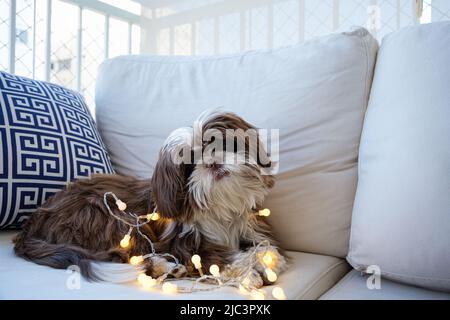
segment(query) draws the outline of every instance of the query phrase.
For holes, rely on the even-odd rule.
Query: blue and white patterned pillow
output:
[[[80,94],[57,85],[12,75],[4,72],[0,72],[0,225],[0,229],[9,228],[18,228],[33,211],[49,197],[64,187],[68,182],[81,177],[86,177],[93,173],[114,173],[106,148],[99,135],[95,123],[86,106],[84,99]]]

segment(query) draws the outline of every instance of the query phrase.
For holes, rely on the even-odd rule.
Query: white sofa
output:
[[[450,144],[450,81],[450,22],[404,29],[385,38],[379,52],[375,40],[363,29],[323,37],[294,47],[209,58],[126,56],[106,61],[101,67],[96,92],[98,126],[118,173],[147,177],[151,175],[157,151],[166,135],[173,129],[188,124],[205,108],[221,106],[225,109],[237,112],[262,128],[280,128],[280,163],[277,186],[266,203],[272,209],[271,222],[291,258],[289,270],[280,276],[278,282],[290,299],[450,299],[449,273],[450,241]],[[92,283],[82,280],[79,289],[68,289],[67,282],[71,274],[31,263],[14,256],[11,240],[15,232],[0,232],[0,299],[249,299],[234,288],[222,288],[212,292],[170,295],[157,290],[145,291],[135,283],[124,284]],[[410,140],[417,135],[430,135],[425,152],[434,156],[432,164],[429,158],[417,163],[431,167],[430,171],[411,162],[407,155],[418,146]],[[369,265],[379,266],[381,273],[381,287],[370,286],[373,276],[363,273]],[[389,159],[401,162],[394,174],[386,163]],[[419,222],[413,234],[409,223],[411,216]],[[425,119],[428,130],[414,130],[423,127],[418,119]],[[407,117],[407,122],[398,121],[398,128],[390,122]],[[372,185],[383,185],[386,178],[390,182],[379,190]],[[403,185],[405,176],[414,176]],[[402,207],[403,202],[407,203],[407,214]],[[270,299],[271,286],[265,288]],[[433,96],[428,95],[430,82],[432,89]],[[378,210],[374,216],[371,211],[372,206]],[[430,185],[430,193],[422,184]],[[375,180],[370,170],[376,171]]]

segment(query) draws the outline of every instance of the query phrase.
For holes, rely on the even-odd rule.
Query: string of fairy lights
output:
[[[167,294],[188,293],[215,290],[225,286],[237,288],[243,294],[250,295],[252,299],[259,300],[265,299],[265,291],[253,286],[250,280],[251,274],[257,265],[261,264],[264,268],[267,279],[272,283],[276,282],[278,278],[277,274],[272,270],[277,263],[277,257],[274,253],[269,241],[265,240],[257,244],[254,242],[247,266],[233,277],[225,276],[221,272],[219,266],[215,264],[211,265],[209,269],[209,274],[205,274],[202,265],[200,256],[196,253],[191,257],[191,261],[194,267],[199,273],[200,277],[194,278],[190,277],[186,277],[179,279],[168,278],[170,271],[157,278],[153,278],[147,275],[143,272],[138,275],[137,282],[146,290],[151,290],[160,287],[163,292]],[[157,257],[173,259],[174,264],[173,268],[177,268],[180,264],[176,257],[168,253],[156,253],[153,243],[140,229],[144,225],[151,223],[160,219],[160,215],[157,211],[157,206],[151,214],[141,215],[137,215],[131,212],[126,211],[127,205],[112,192],[105,192],[103,200],[105,205],[110,215],[125,224],[129,227],[128,231],[121,240],[119,244],[123,248],[130,248],[132,236],[134,231],[149,243],[151,249],[150,253],[143,255],[130,257],[129,263],[134,266],[139,266],[147,259]],[[124,215],[128,215],[136,223],[132,223],[113,212],[108,203],[108,197],[112,197],[117,207]],[[282,288],[276,285],[271,292],[274,299],[283,300],[287,298]],[[187,287],[179,286],[174,280],[189,280],[193,285]],[[267,217],[271,214],[269,209],[263,209],[256,213],[260,216]],[[199,283],[206,283],[208,286],[199,287]]]

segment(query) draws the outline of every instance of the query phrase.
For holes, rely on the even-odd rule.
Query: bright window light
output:
[[[130,12],[139,15],[141,14],[141,4],[138,3],[134,1],[128,0],[98,0],[105,3]]]
[[[115,57],[120,55],[124,55],[128,54],[128,49],[129,41],[128,37],[129,33],[129,24],[126,22],[119,19],[114,18],[110,18],[109,27],[109,53],[108,55],[110,58]]]
[[[132,42],[131,53],[134,54],[138,54],[140,53],[141,37],[141,28],[137,25],[132,25]]]
[[[425,0],[423,4],[423,8],[422,15],[420,19],[421,24],[424,24],[432,22],[432,5],[431,0]],[[450,14],[450,11],[449,12]]]
[[[51,55],[50,76],[50,81],[69,88],[76,88],[77,80],[77,39],[79,16],[79,7],[62,1],[52,1]]]

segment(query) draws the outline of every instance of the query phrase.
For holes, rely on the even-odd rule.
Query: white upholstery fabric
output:
[[[110,152],[113,164],[119,173],[139,176],[147,178],[151,176],[158,152],[164,140],[172,130],[191,124],[203,110],[216,107],[235,112],[260,128],[280,130],[280,160],[278,181],[266,204],[272,210],[271,221],[285,249],[345,257],[348,250],[349,228],[356,184],[357,158],[361,129],[370,87],[377,48],[377,43],[366,30],[360,29],[353,32],[336,34],[316,39],[300,45],[272,50],[248,52],[243,54],[213,57],[183,57],[125,56],[109,60],[101,65],[96,90],[96,113],[100,132]]]
[[[352,270],[330,290],[320,297],[321,300],[450,300],[450,294],[441,292],[428,290],[399,283],[385,279],[381,279],[381,289],[368,289],[366,284],[368,277],[355,270]]]
[[[352,222],[350,249],[348,260],[355,269],[363,270],[370,265],[378,265],[384,277],[410,284],[450,292],[450,21],[404,29],[385,38],[379,52],[372,90],[361,141],[359,164],[359,177]]]
[[[13,246],[11,242],[14,232],[0,232],[0,299],[145,299],[246,299],[250,297],[240,294],[236,288],[223,288],[219,290],[189,294],[166,295],[159,290],[145,291],[135,283],[125,284],[91,283],[82,279],[80,290],[68,290],[66,283],[70,275],[66,270],[60,270],[38,265],[15,256],[13,252]],[[292,259],[290,269],[280,276],[277,285],[283,287],[288,299],[316,299],[330,288],[345,275],[349,268],[345,260],[332,257],[296,252],[288,252]],[[267,298],[271,299],[271,285],[265,288]]]

